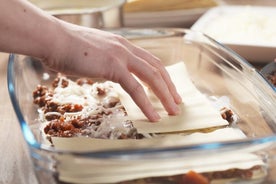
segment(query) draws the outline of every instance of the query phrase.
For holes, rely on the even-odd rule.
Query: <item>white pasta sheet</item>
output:
[[[213,107],[207,98],[198,90],[190,79],[187,72],[184,62],[179,62],[166,68],[172,79],[176,87],[178,92],[182,98],[183,102],[184,103],[180,104],[181,111],[180,115],[174,116],[169,116],[163,107],[161,103],[152,92],[151,90],[144,87],[154,107],[161,116],[161,120],[155,123],[149,122],[139,108],[125,91],[117,84],[115,88],[119,91],[121,101],[126,109],[127,112],[130,119],[134,121],[134,125],[140,133],[154,133],[182,131],[202,129],[206,128],[217,127],[228,125],[228,122],[222,118],[219,111]]]

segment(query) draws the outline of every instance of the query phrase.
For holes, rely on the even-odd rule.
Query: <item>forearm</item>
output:
[[[48,55],[55,46],[52,40],[57,40],[59,36],[55,33],[59,28],[59,24],[56,19],[39,9],[35,7],[27,1],[23,0],[0,0],[0,40],[0,51],[5,52],[10,52],[23,54],[37,57],[42,58],[48,57]]]

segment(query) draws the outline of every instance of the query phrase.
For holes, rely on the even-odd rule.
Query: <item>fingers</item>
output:
[[[179,104],[183,101],[182,100],[176,89],[176,88],[171,79],[163,64],[161,63],[160,59],[156,57],[147,51],[141,48],[137,47],[133,45],[128,45],[129,48],[132,48],[132,52],[150,64],[154,67],[159,71],[169,90],[174,99],[175,103]],[[126,43],[129,44],[131,43]]]
[[[141,59],[142,58],[138,58],[136,59],[140,61],[139,62],[135,61],[131,62],[130,71],[132,72],[143,81],[147,83],[150,87],[152,90],[160,100],[164,107],[168,113],[168,114],[173,115],[179,114],[180,111],[178,106],[175,101],[175,100],[171,93],[167,83],[162,75],[162,71],[160,71],[160,69],[153,66]]]
[[[135,46],[126,40],[120,39],[119,41],[124,45],[127,52],[127,66],[128,72],[134,73],[135,75],[148,85],[159,99],[166,110],[170,115],[175,115],[180,113],[180,110],[177,104],[181,103],[182,99],[177,92],[175,87],[167,71],[158,58],[154,56],[147,51],[141,48]],[[150,104],[148,99],[144,91],[140,85],[138,85],[136,80],[132,78],[132,80],[128,82],[134,82],[135,86],[131,86],[129,89],[128,86],[124,86],[125,90],[130,93],[133,98],[135,98],[137,104],[142,110],[148,118],[150,116],[149,111],[153,112],[153,108],[151,104],[149,107],[144,105]],[[132,91],[133,87],[135,90],[136,88],[144,92],[141,94],[136,94],[138,90]],[[146,102],[141,98],[146,98],[148,102]],[[118,83],[122,83],[122,81]]]
[[[156,112],[146,95],[144,90],[140,83],[136,80],[128,70],[127,71],[123,70],[121,73],[121,77],[119,77],[119,81],[118,82],[122,87],[131,97],[137,105],[142,111],[145,115],[150,121],[155,122],[159,120],[160,118],[159,114]]]
[[[150,121],[159,121],[160,117],[155,110],[148,98],[142,86],[134,77],[132,73],[136,75],[140,79],[148,84],[152,90],[160,100],[166,110],[170,115],[174,115],[179,114],[180,111],[178,106],[175,102],[173,96],[172,96],[166,83],[162,76],[160,70],[139,57],[138,57],[127,51],[127,55],[128,55],[129,61],[126,61],[126,64],[115,62],[109,67],[120,72],[112,72],[108,74],[110,79],[111,79],[115,82],[118,82],[122,87],[131,97],[137,105],[142,111],[145,115]]]

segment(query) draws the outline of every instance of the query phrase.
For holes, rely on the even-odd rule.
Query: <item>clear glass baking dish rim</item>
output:
[[[215,142],[198,144],[185,146],[180,146],[161,148],[147,148],[116,150],[92,151],[85,152],[81,151],[67,151],[55,149],[54,147],[37,142],[20,109],[14,89],[13,65],[14,65],[15,54],[11,53],[8,60],[8,68],[7,77],[8,89],[11,101],[18,120],[24,137],[31,150],[37,150],[44,151],[52,153],[61,154],[68,154],[77,156],[82,157],[105,158],[121,157],[128,156],[138,156],[138,157],[155,154],[169,153],[176,154],[180,152],[192,151],[203,152],[205,151],[230,150],[235,147],[236,149],[251,146],[269,143],[276,143],[276,134],[273,135],[255,138],[250,138],[232,141]],[[216,45],[220,47],[227,53],[231,55],[247,68],[260,74],[271,88],[272,90],[276,90],[271,85],[260,72],[256,71],[254,67],[248,62],[228,47],[221,44],[203,33],[183,28],[146,28],[146,30],[151,30],[156,31],[161,30],[180,31],[186,33],[192,32],[200,35],[206,38],[211,42]],[[145,28],[121,28],[116,30],[124,32],[130,30],[145,30]]]

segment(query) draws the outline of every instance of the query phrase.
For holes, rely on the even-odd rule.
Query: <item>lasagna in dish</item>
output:
[[[210,98],[200,92],[189,78],[183,61],[168,67],[167,68],[177,89],[183,100],[181,105],[182,113],[177,116],[169,116],[163,108],[160,102],[150,89],[144,88],[153,105],[161,116],[161,120],[155,123],[149,122],[127,93],[117,84],[109,81],[93,81],[87,78],[71,79],[59,73],[51,86],[38,85],[33,94],[34,103],[38,108],[38,119],[42,136],[44,141],[59,149],[83,151],[99,151],[109,149],[124,149],[152,147],[165,148],[171,146],[191,145],[216,141],[222,141],[242,139],[246,137],[242,131],[231,126],[236,123],[237,117],[231,109],[228,97]],[[168,183],[175,184],[182,183],[186,179],[192,168],[208,181],[237,178],[242,179],[250,179],[258,177],[263,173],[263,163],[257,156],[250,154],[218,154],[204,158],[200,157],[193,160],[183,158],[163,160],[158,159],[149,161],[151,163],[134,161],[126,164],[116,161],[101,161],[102,166],[94,170],[84,170],[91,174],[91,179],[83,178],[73,178],[76,174],[81,174],[86,166],[77,165],[64,158],[59,157],[59,164],[66,163],[66,168],[74,168],[74,174],[64,170],[65,167],[58,167],[60,180],[67,182],[91,183],[91,181],[98,183]],[[127,174],[130,168],[135,169],[131,174]],[[125,174],[117,174],[113,171],[120,172]],[[149,172],[143,172],[146,168]],[[218,165],[214,168],[213,164]]]
[[[38,85],[36,89],[33,93],[34,103],[38,105],[39,109],[38,111],[40,115],[39,118],[42,123],[43,131],[49,140],[51,141],[51,137],[75,137],[82,136],[94,138],[113,139],[140,138],[143,136],[138,134],[131,121],[122,119],[126,114],[125,109],[121,103],[117,93],[114,90],[110,82],[94,82],[89,79],[79,79],[75,81],[70,80],[66,76],[59,74],[52,84],[52,87]]]
[[[91,79],[83,78],[72,80],[59,73],[50,87],[38,85],[33,94],[34,104],[38,105],[39,119],[43,133],[46,135],[47,139],[51,141],[51,137],[79,137],[81,136],[93,138],[114,139],[138,139],[155,136],[158,134],[191,131],[197,130],[206,131],[214,130],[218,127],[225,126],[234,121],[234,113],[226,106],[220,107],[219,111],[215,110],[210,110],[209,105],[204,96],[199,93],[195,94],[195,89],[191,88],[188,81],[184,82],[187,86],[188,90],[184,91],[180,89],[180,93],[190,93],[194,96],[185,101],[188,105],[182,104],[181,107],[183,111],[191,111],[176,117],[166,116],[164,112],[160,112],[166,117],[158,123],[150,123],[143,119],[143,115],[139,111],[128,95],[116,84],[110,81],[96,82]],[[161,109],[157,99],[148,90],[148,94],[155,106]],[[189,125],[190,120],[195,122]],[[199,112],[205,110],[209,112]],[[208,117],[212,119],[206,121]],[[210,121],[214,120],[213,125]],[[134,123],[131,119],[135,119]],[[199,114],[192,114],[197,112]]]

